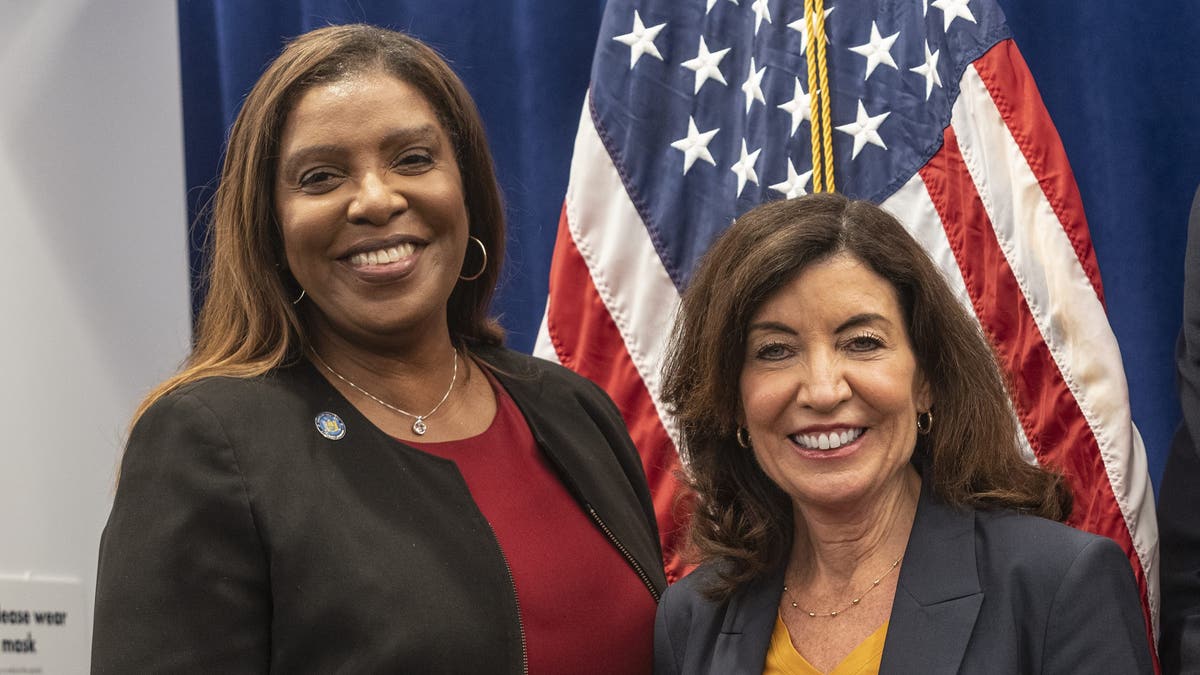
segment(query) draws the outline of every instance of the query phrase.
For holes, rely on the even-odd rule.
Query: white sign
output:
[[[44,577],[30,574],[22,576],[0,576],[0,675],[70,675],[87,673],[89,648],[84,644],[89,617],[85,616],[84,588],[78,578]]]

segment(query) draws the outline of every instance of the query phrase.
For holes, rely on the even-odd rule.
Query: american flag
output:
[[[883,205],[924,245],[992,342],[1013,386],[1013,405],[1029,460],[1052,465],[1067,475],[1077,497],[1071,525],[1113,538],[1126,549],[1141,590],[1151,631],[1157,611],[1157,533],[1144,447],[1132,421],[1120,351],[1105,314],[1101,282],[1078,190],[1058,136],[995,0],[832,0],[824,8],[837,190]],[[804,2],[789,0],[609,0],[576,142],[551,272],[550,297],[535,353],[556,360],[600,383],[620,406],[643,458],[658,513],[670,577],[680,574],[680,506],[675,503],[678,431],[659,400],[661,361],[676,304],[700,256],[735,217],[762,201],[805,194],[813,189]]]

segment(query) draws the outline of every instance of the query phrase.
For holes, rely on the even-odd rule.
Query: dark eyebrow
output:
[[[326,156],[338,153],[341,149],[340,146],[332,145],[314,145],[307,146],[289,155],[280,157],[279,168],[279,174],[282,175],[290,172],[293,166],[303,164],[313,157]]]
[[[851,317],[838,326],[835,332],[840,333],[850,329],[872,324],[884,324],[890,327],[892,322],[880,314],[874,313],[861,313]]]
[[[379,147],[386,147],[419,141],[431,142],[439,140],[438,127],[432,124],[423,124],[415,126],[393,130],[381,139]],[[280,158],[280,174],[286,174],[295,166],[306,162],[315,157],[336,155],[344,151],[344,147],[334,144],[317,144],[303,147],[291,154]]]
[[[433,124],[426,123],[421,125],[393,130],[384,137],[380,143],[380,147],[385,147],[397,144],[406,143],[416,141],[433,141],[438,140],[439,133],[439,127]]]
[[[772,321],[764,321],[750,324],[747,329],[748,334],[756,331],[779,332],[791,335],[797,335],[796,331],[791,327],[783,323]]]
[[[884,324],[891,327],[891,321],[878,313],[860,313],[849,318],[837,327],[835,333],[841,333],[854,328],[874,324]],[[774,321],[763,321],[750,324],[747,329],[747,333],[752,333],[756,331],[777,332],[792,335],[798,334],[794,329],[786,324]]]

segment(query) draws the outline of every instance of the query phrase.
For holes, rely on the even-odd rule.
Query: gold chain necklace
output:
[[[800,608],[794,600],[787,598],[792,607],[797,609],[813,618],[836,617],[842,613],[858,605],[861,601],[868,593],[879,585],[882,579],[898,566],[902,558],[902,555],[892,563],[890,567],[877,578],[873,580],[872,585],[857,597],[852,599],[849,603],[840,609],[824,613],[820,613]],[[785,584],[782,589],[785,595],[789,592],[788,586]]]
[[[437,404],[427,413],[423,415],[417,415],[404,410],[383,400],[359,386],[332,368],[313,348],[313,354],[323,367],[340,380],[355,390],[366,396],[385,408],[409,417],[415,418],[411,428],[416,435],[423,436],[427,431],[426,419],[433,415],[447,400],[456,382],[458,362],[458,351],[454,350],[452,379],[448,388]]]

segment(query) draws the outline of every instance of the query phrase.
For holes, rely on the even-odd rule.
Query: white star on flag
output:
[[[791,199],[807,194],[805,187],[811,178],[813,171],[808,171],[802,174],[797,174],[792,161],[789,157],[787,163],[787,179],[783,182],[772,185],[768,188],[784,194],[786,198]]]
[[[885,38],[881,36],[876,23],[872,22],[870,39],[868,43],[855,47],[851,47],[850,50],[867,58],[866,71],[864,80],[868,79],[876,67],[881,63],[897,69],[898,67],[890,53],[891,48],[899,36],[899,32]]]
[[[666,22],[647,28],[644,24],[637,10],[634,10],[634,20],[632,32],[612,38],[631,48],[630,59],[630,69],[632,69],[643,54],[648,54],[662,61],[662,56],[653,42],[660,31],[666,26]]]
[[[860,98],[858,105],[857,118],[855,122],[835,127],[836,130],[852,135],[854,139],[854,144],[852,152],[852,159],[856,158],[866,144],[870,143],[886,150],[887,148],[877,130],[891,113],[885,112],[875,116],[868,115]]]
[[[720,62],[731,49],[727,48],[712,52],[708,50],[703,36],[700,36],[698,53],[696,57],[682,63],[682,66],[696,72],[694,93],[698,94],[703,84],[709,79],[713,79],[724,85],[728,85],[719,68]]]
[[[976,24],[977,22],[968,5],[969,0],[933,0],[932,6],[941,10],[944,15],[944,31],[948,31],[955,18],[962,18]]]
[[[926,100],[928,101],[935,85],[939,87],[943,86],[938,73],[937,68],[939,53],[938,51],[930,52],[927,40],[924,45],[925,63],[919,66],[911,68],[909,70],[925,77],[926,83]]]
[[[772,23],[768,5],[768,0],[756,0],[751,8],[755,14],[755,36],[757,34],[764,18],[767,23]]]
[[[704,132],[699,132],[693,118],[689,116],[689,128],[687,136],[671,143],[671,147],[684,152],[684,163],[683,174],[686,175],[697,159],[701,159],[715,166],[716,162],[707,146],[714,136],[719,132],[719,128]]]
[[[751,182],[757,185],[759,184],[758,177],[754,165],[758,157],[761,152],[761,148],[751,153],[747,152],[746,140],[742,138],[741,147],[740,159],[731,167],[731,171],[737,176],[738,181],[737,196],[740,197],[747,182]]]
[[[756,71],[754,58],[751,57],[747,79],[741,86],[742,91],[746,93],[746,113],[748,114],[755,99],[765,105],[765,100],[761,85],[766,69],[765,67]]]
[[[794,135],[802,120],[811,120],[811,96],[803,91],[802,85],[798,77],[794,77],[795,83],[794,95],[793,99],[776,107],[783,110],[791,115],[791,130],[789,135]]]
[[[805,50],[808,44],[807,25],[806,18],[802,15],[800,18],[788,24],[788,28],[799,32],[801,36],[801,44]],[[826,21],[830,15],[836,8],[832,7],[825,10],[824,15]],[[828,24],[826,24],[826,34],[822,36],[824,43],[828,44]]]
[[[707,0],[706,15],[710,12],[717,2],[719,0]],[[733,5],[739,5],[738,0],[729,0]]]

